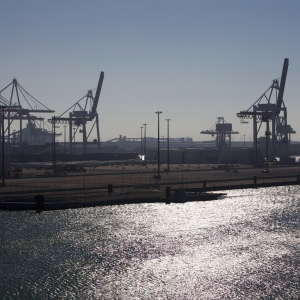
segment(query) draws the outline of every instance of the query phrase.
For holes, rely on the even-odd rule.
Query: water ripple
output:
[[[299,188],[295,186],[288,187],[230,191],[227,197],[218,201],[177,204],[141,204],[56,211],[37,214],[30,212],[0,212],[0,291],[1,299],[276,299],[297,299],[299,292],[299,251],[300,247],[299,216],[300,209]]]

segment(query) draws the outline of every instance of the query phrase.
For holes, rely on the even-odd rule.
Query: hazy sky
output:
[[[297,132],[291,140],[300,140],[300,127],[299,118],[300,106],[298,89],[300,74],[300,1],[254,0],[187,1],[167,0],[122,0],[98,1],[54,0],[50,1],[36,0],[2,0],[0,14],[1,37],[0,76],[0,91],[15,78],[30,93],[48,107],[56,111],[54,115],[59,115],[86,94],[87,90],[96,88],[100,72],[104,70],[105,76],[98,108],[100,123],[101,141],[116,137],[120,134],[130,137],[139,137],[142,124],[147,123],[147,136],[157,136],[157,110],[161,110],[161,135],[166,135],[167,127],[165,119],[170,118],[170,137],[191,137],[196,140],[212,139],[210,136],[200,135],[200,131],[210,129],[220,115],[240,133],[233,140],[239,140],[245,133],[247,141],[252,134],[252,124],[241,124],[236,115],[240,110],[248,109],[271,84],[272,80],[281,76],[283,61],[287,57],[290,61],[284,98],[288,111],[288,122]]]

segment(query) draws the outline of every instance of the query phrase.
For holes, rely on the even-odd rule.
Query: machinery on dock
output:
[[[82,134],[83,154],[87,154],[87,143],[91,133],[95,126],[97,133],[97,138],[96,142],[98,146],[98,152],[100,152],[100,140],[99,119],[97,111],[97,108],[104,78],[104,72],[101,72],[100,75],[96,92],[95,96],[94,98],[92,90],[89,90],[86,95],[79,100],[58,117],[55,116],[47,121],[52,124],[55,131],[55,124],[67,124],[69,127],[69,153],[75,154],[75,147],[73,150],[73,140],[75,144],[75,135],[79,129],[79,131]],[[91,129],[87,132],[87,122],[93,122]],[[87,109],[90,105],[90,110]]]
[[[221,150],[228,146],[229,147],[231,147],[231,135],[234,134],[239,134],[239,132],[235,131],[232,130],[232,124],[225,121],[224,117],[217,117],[217,122],[208,130],[202,131],[199,133],[204,134],[208,134],[212,136],[216,135],[216,147]]]
[[[285,105],[283,98],[289,62],[289,58],[285,58],[284,61],[280,83],[276,78],[271,85],[247,110],[241,111],[236,115],[243,120],[252,118],[253,122],[253,145],[256,150],[258,146],[258,135],[263,123],[266,123],[265,139],[266,145],[266,158],[268,161],[270,153],[272,160],[277,156],[289,156],[290,134],[296,133],[290,125],[288,125],[287,118],[287,108]],[[269,149],[269,145],[271,142],[271,149]],[[271,132],[270,129],[270,122],[271,124]]]
[[[3,123],[6,145],[9,150],[13,152],[22,153],[27,143],[28,144],[44,144],[51,141],[51,137],[50,126],[45,122],[43,117],[34,115],[38,113],[50,113],[55,112],[43,104],[24,89],[18,82],[16,78],[14,78],[11,83],[0,91],[1,118],[4,122],[0,121],[1,127]],[[23,129],[23,121],[28,120],[27,126]],[[18,123],[17,125],[13,126],[14,121]],[[8,97],[5,97],[5,93],[7,93]],[[18,130],[13,130],[13,128],[18,128]]]

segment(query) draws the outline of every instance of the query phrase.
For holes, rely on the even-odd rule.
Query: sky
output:
[[[132,138],[140,137],[140,127],[147,123],[147,136],[157,136],[157,111],[162,111],[160,118],[160,136],[167,136],[167,123],[165,119],[170,118],[170,137],[192,137],[195,141],[212,140],[211,136],[201,135],[200,131],[210,129],[219,117],[224,117],[227,123],[232,123],[234,130],[240,132],[232,138],[238,142],[245,134],[246,140],[252,140],[252,124],[241,124],[236,114],[240,111],[248,109],[269,87],[274,79],[281,77],[284,58],[290,58],[284,97],[284,101],[287,108],[288,122],[297,133],[291,136],[293,141],[300,140],[298,88],[300,76],[300,0],[250,0],[185,0],[113,0],[107,1],[47,0],[1,0],[0,21],[0,37],[1,41],[0,56],[0,90],[16,78],[23,88],[56,113],[43,116],[47,119],[61,114],[92,89],[97,87],[100,72],[104,71],[105,75],[98,107],[101,140],[105,141],[122,135]],[[90,138],[97,138],[94,132]]]

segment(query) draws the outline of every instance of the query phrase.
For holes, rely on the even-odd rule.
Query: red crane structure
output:
[[[9,150],[13,142],[14,147],[19,146],[19,153],[22,153],[22,146],[25,140],[23,136],[23,120],[28,120],[28,128],[31,142],[45,142],[45,136],[52,134],[47,129],[51,128],[44,122],[44,118],[33,115],[33,113],[50,113],[55,112],[43,104],[29,93],[18,83],[17,79],[14,78],[11,83],[0,91],[0,105],[5,108],[3,111],[3,116],[1,113],[1,118],[4,117],[4,120],[7,120],[6,125],[7,125],[4,131],[6,142]],[[19,121],[18,127],[20,129],[12,132],[12,126],[14,121]],[[11,90],[9,94],[9,100],[3,96],[3,93],[8,92],[10,86]],[[44,127],[46,124],[46,130]]]
[[[271,86],[246,110],[238,112],[237,116],[242,119],[253,119],[253,145],[257,150],[257,142],[258,136],[262,123],[266,123],[266,129],[265,133],[266,139],[266,159],[268,160],[269,151],[273,158],[282,155],[288,155],[290,142],[290,134],[296,133],[293,129],[287,122],[287,108],[284,103],[283,98],[289,62],[289,58],[285,58],[284,61],[281,79],[279,84],[278,79],[273,80]],[[271,152],[268,146],[271,138]],[[269,124],[271,120],[271,132]],[[275,101],[271,101],[275,96]],[[266,99],[265,103],[262,102]]]
[[[100,75],[96,92],[95,97],[93,97],[93,93],[91,89],[79,100],[58,117],[55,116],[47,121],[53,125],[56,124],[69,124],[69,152],[71,153],[75,152],[73,149],[73,140],[75,143],[75,134],[79,131],[82,135],[83,150],[83,154],[87,154],[87,143],[91,133],[95,126],[97,131],[97,137],[98,153],[100,150],[100,140],[99,119],[97,111],[97,108],[104,78],[104,72],[101,72]],[[89,132],[87,132],[86,124],[89,120],[94,122]],[[87,112],[88,106],[90,106],[90,110]],[[72,132],[72,128],[74,128],[74,132]],[[67,114],[69,116],[63,116]]]

